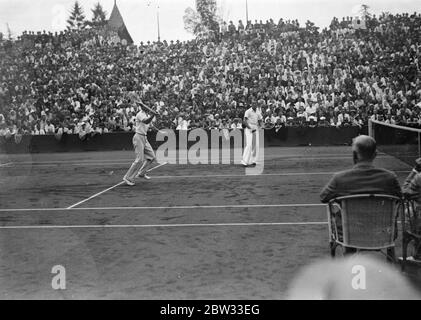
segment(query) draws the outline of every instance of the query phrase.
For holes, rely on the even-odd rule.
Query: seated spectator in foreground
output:
[[[396,174],[385,169],[374,167],[373,162],[377,154],[376,149],[376,143],[374,139],[365,135],[360,135],[354,139],[352,147],[353,155],[353,159],[355,166],[351,169],[336,173],[326,186],[323,189],[319,197],[324,204],[337,197],[358,194],[384,194],[396,196],[401,196],[401,188],[398,180]]]
[[[415,209],[419,218],[421,210],[421,158],[418,158],[414,167],[406,179],[403,186],[403,191],[404,195],[407,199],[414,200],[416,205]],[[421,247],[419,242],[416,246],[418,250],[413,258],[421,261]],[[415,226],[417,234],[421,234],[421,222],[418,218],[418,225]]]
[[[343,196],[362,194],[383,194],[401,197],[402,194],[399,182],[395,173],[381,168],[376,168],[373,164],[376,154],[376,141],[368,136],[362,135],[355,138],[352,146],[354,166],[353,168],[335,174],[321,192],[320,199],[324,204],[335,198]],[[342,226],[340,209],[334,213],[337,226]],[[345,254],[352,253],[356,250],[352,248],[345,248]],[[342,236],[342,230],[338,228],[338,232],[340,239]]]

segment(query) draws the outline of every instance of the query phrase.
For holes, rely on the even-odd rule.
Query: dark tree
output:
[[[85,16],[83,10],[83,9],[78,2],[79,1],[75,1],[75,3],[71,12],[70,15],[69,19],[67,20],[68,26],[67,28],[70,30],[80,30],[85,28],[86,27],[86,23]]]
[[[103,9],[102,5],[98,2],[92,10],[93,16],[91,24],[94,26],[104,26],[107,22],[106,15],[107,17],[107,12]]]

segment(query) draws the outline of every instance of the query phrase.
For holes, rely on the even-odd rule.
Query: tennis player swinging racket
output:
[[[135,134],[133,137],[133,144],[136,156],[135,160],[126,174],[123,178],[123,181],[130,186],[135,186],[135,178],[140,177],[150,180],[150,178],[146,173],[156,158],[153,150],[147,139],[147,132],[154,118],[159,115],[157,112],[147,106],[140,100],[135,100],[140,106],[140,111],[137,113],[135,123]]]

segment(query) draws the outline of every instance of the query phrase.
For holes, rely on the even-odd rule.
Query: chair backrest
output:
[[[373,250],[386,248],[394,246],[395,222],[398,215],[398,211],[401,207],[401,199],[397,197],[387,195],[377,194],[372,195],[368,194],[355,195],[336,198],[335,202],[339,203],[341,207],[341,213],[343,237],[343,245],[360,249],[369,249]]]

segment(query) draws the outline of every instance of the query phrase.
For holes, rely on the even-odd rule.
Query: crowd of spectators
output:
[[[133,91],[147,104],[155,107],[161,115],[154,125],[159,128],[191,129],[200,127],[226,129],[240,128],[244,111],[252,104],[257,104],[267,128],[287,126],[365,126],[369,118],[396,124],[421,124],[421,83],[420,76],[421,34],[421,13],[373,16],[362,22],[351,18],[333,19],[330,27],[321,30],[309,21],[302,27],[297,20],[261,21],[249,22],[245,25],[240,21],[236,27],[232,22],[221,24],[219,33],[210,38],[199,38],[184,42],[176,41],[150,42],[128,46],[93,29],[77,32],[45,33],[24,32],[17,40],[0,39],[0,136],[12,136],[16,134],[52,134],[75,133],[82,138],[91,134],[132,130],[137,107],[130,98]]]

